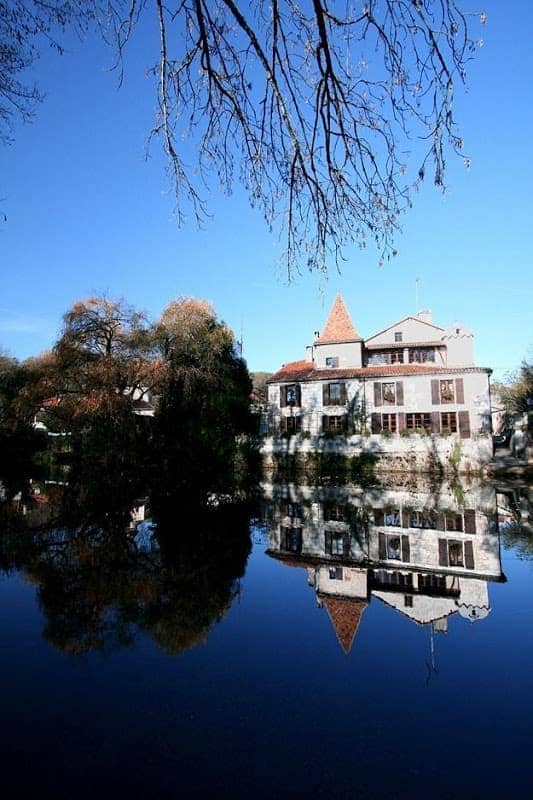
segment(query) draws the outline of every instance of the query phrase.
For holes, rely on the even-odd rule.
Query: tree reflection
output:
[[[109,651],[132,646],[143,633],[152,638],[166,653],[175,654],[204,640],[213,625],[224,616],[236,595],[250,549],[249,510],[245,503],[231,503],[232,494],[211,496],[211,505],[201,504],[202,489],[176,492],[176,477],[161,466],[156,471],[136,448],[138,420],[117,427],[116,422],[103,420],[99,426],[93,426],[89,446],[86,433],[83,447],[73,446],[67,485],[28,484],[14,502],[5,495],[0,505],[0,566],[6,571],[18,568],[37,588],[37,597],[45,617],[44,637],[57,648],[72,654]]]

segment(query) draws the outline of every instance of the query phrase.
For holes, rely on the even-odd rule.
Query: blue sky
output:
[[[157,142],[148,161],[144,160],[146,137],[154,118],[155,96],[145,70],[157,53],[156,31],[147,30],[133,42],[127,57],[124,86],[117,90],[117,74],[108,71],[112,55],[97,41],[68,41],[69,52],[61,57],[46,51],[32,72],[47,96],[31,125],[17,125],[15,145],[0,150],[0,210],[8,219],[0,218],[0,346],[21,359],[38,353],[55,342],[63,314],[74,301],[100,290],[125,299],[155,317],[178,294],[210,299],[219,314],[244,340],[244,354],[251,369],[274,371],[284,362],[301,358],[314,330],[321,329],[337,291],[343,294],[355,324],[364,338],[415,311],[415,282],[418,277],[420,308],[430,308],[438,325],[460,320],[474,329],[476,362],[494,368],[496,378],[517,367],[524,356],[533,356],[533,246],[532,242],[533,130],[532,48],[533,3],[523,0],[510,5],[492,0],[483,4],[489,21],[480,31],[485,41],[469,67],[468,92],[457,95],[457,113],[471,166],[468,170],[460,159],[448,156],[448,191],[444,196],[427,183],[416,198],[414,208],[404,216],[397,242],[398,257],[380,269],[376,251],[350,250],[340,276],[333,266],[328,279],[305,272],[288,285],[279,259],[283,244],[267,230],[260,213],[249,208],[245,194],[236,186],[231,198],[214,192],[208,201],[214,218],[199,231],[192,219],[179,230],[173,216],[173,198]]]

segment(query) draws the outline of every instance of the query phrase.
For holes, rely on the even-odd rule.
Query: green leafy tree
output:
[[[213,490],[226,485],[236,454],[237,436],[253,432],[254,421],[250,413],[251,381],[245,364],[238,354],[233,335],[228,327],[218,320],[212,307],[205,301],[183,298],[171,303],[163,313],[157,326],[155,335],[165,362],[164,375],[160,390],[159,408],[155,418],[158,439],[167,443],[167,460],[177,480],[185,484],[203,485]]]
[[[503,406],[508,412],[525,412],[533,409],[527,402],[533,403],[533,364],[524,358],[519,370],[513,375],[510,384],[499,384],[497,390]]]
[[[31,472],[35,471],[34,460],[36,453],[44,447],[43,437],[32,428],[32,409],[20,405],[20,398],[31,384],[33,373],[28,367],[7,355],[0,352],[0,481],[7,487],[10,494],[19,491]]]

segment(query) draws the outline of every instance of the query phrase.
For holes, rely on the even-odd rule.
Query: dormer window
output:
[[[331,357],[326,357],[325,362],[326,367],[331,368],[337,368],[339,364],[339,358],[336,356],[329,356]]]
[[[395,331],[394,338],[395,342],[402,342],[403,340],[403,334],[401,331],[397,331],[396,333]]]

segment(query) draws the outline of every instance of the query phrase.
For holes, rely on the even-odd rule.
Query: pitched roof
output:
[[[325,326],[320,336],[319,343],[351,341],[361,341],[361,338],[354,326],[342,297],[339,293],[335,299]]]
[[[355,601],[347,598],[329,597],[320,596],[327,610],[339,642],[346,656],[350,651],[358,629],[363,611],[366,607],[367,603],[363,601]]]
[[[396,328],[408,320],[411,320],[435,329],[435,330],[444,332],[445,329],[435,323],[420,319],[421,318],[410,316],[406,316],[400,320],[390,325],[367,338],[366,343],[370,342],[378,336],[392,329]]]
[[[300,361],[286,364],[269,379],[268,383],[292,382],[293,381],[336,380],[356,378],[365,379],[363,378],[398,377],[416,375],[432,375],[461,374],[473,372],[490,374],[492,369],[484,367],[440,367],[428,364],[401,364],[368,366],[359,368],[316,369],[311,362]]]

